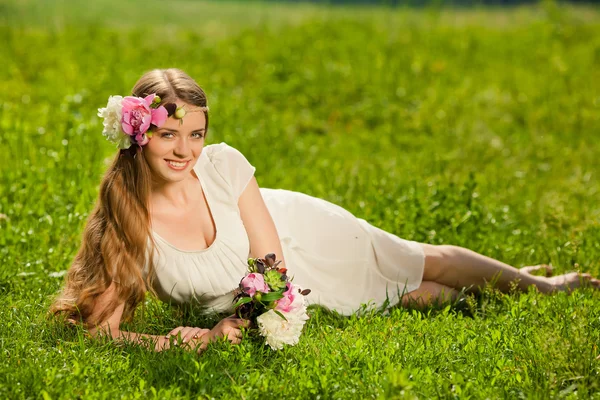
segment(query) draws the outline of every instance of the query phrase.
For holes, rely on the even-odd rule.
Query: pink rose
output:
[[[139,145],[147,144],[148,139],[145,134],[152,124],[158,127],[164,124],[168,116],[167,110],[162,106],[154,109],[149,106],[153,103],[155,95],[154,94],[141,98],[130,96],[125,97],[122,102],[122,116],[121,125],[124,132],[130,136],[134,136]]]
[[[265,283],[263,275],[255,273],[250,273],[242,279],[241,283],[242,289],[243,287],[244,292],[251,296],[254,296],[256,292],[268,293],[270,291],[269,286]]]
[[[301,296],[296,287],[288,282],[287,285],[287,290],[283,293],[284,297],[278,300],[276,303],[277,304],[275,308],[278,311],[287,313],[291,311],[297,307],[298,303],[294,304],[294,300],[295,300],[297,296]]]

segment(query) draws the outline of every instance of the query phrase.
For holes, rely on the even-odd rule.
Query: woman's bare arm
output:
[[[239,198],[238,202],[241,218],[244,224],[250,243],[250,252],[253,257],[263,257],[269,253],[275,253],[278,260],[282,260],[281,266],[285,267],[285,262],[279,236],[272,218],[261,195],[256,179],[253,176],[250,181]]]
[[[174,329],[166,335],[153,335],[130,332],[120,330],[120,324],[124,308],[124,304],[122,301],[117,307],[112,315],[104,321],[88,330],[93,337],[102,336],[109,336],[116,341],[131,342],[140,344],[157,351],[169,349],[172,343],[176,345],[184,344],[193,348],[199,347],[202,348],[206,347],[208,341],[201,338],[211,330],[191,327],[178,327]],[[98,297],[91,315],[91,319],[94,320],[94,316],[99,315],[103,309],[107,307],[110,302],[116,300],[117,296],[116,289],[116,284],[114,281],[105,292]],[[172,336],[175,338],[173,341],[169,338]],[[198,338],[193,338],[196,334]]]

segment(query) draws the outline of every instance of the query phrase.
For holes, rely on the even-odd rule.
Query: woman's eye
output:
[[[202,138],[205,136],[201,133],[195,133],[191,135],[195,136],[194,137],[198,138]]]
[[[170,137],[172,137],[173,134],[171,133],[163,133],[162,135],[161,133],[161,138]]]

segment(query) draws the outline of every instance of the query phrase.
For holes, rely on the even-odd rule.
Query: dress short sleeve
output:
[[[240,197],[249,182],[254,175],[255,169],[241,152],[225,143],[211,145],[211,150],[209,156],[217,171],[221,176],[230,186],[236,199]]]

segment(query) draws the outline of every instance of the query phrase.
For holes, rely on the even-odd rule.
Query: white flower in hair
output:
[[[103,118],[103,124],[104,128],[102,134],[110,141],[116,144],[121,149],[126,149],[130,147],[132,143],[128,136],[123,133],[121,128],[122,114],[122,105],[123,97],[118,95],[110,96],[106,108],[98,108],[98,116]]]

